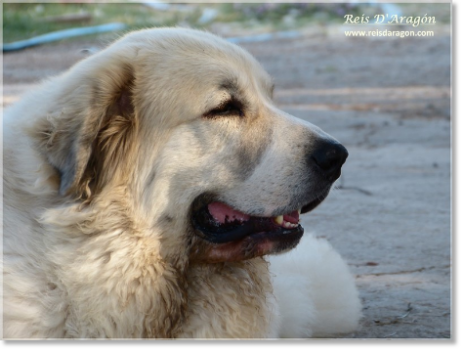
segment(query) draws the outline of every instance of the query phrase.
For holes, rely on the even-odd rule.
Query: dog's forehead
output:
[[[229,82],[233,81],[235,87],[241,84],[247,84],[251,80],[257,81],[264,89],[271,91],[273,87],[273,80],[260,64],[248,51],[213,34],[196,30],[182,29],[165,29],[161,30],[153,30],[138,39],[148,44],[148,56],[159,64],[160,58],[174,70],[178,70],[179,74],[199,76],[204,84],[209,81],[212,85],[223,87],[232,86]],[[185,60],[187,60],[189,68],[185,68]]]

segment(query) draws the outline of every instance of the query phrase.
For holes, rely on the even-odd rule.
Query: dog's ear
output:
[[[55,118],[47,118],[43,127],[39,129],[41,148],[46,154],[49,161],[60,174],[60,191],[62,195],[72,196],[89,201],[97,193],[110,181],[122,177],[127,177],[130,156],[137,130],[137,118],[134,107],[133,92],[135,81],[134,71],[129,64],[122,64],[105,67],[101,67],[90,74],[86,73],[83,84],[78,87],[72,95],[65,98],[66,103],[62,106],[60,115]]]

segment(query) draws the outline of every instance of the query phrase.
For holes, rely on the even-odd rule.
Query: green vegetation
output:
[[[45,4],[23,3],[5,3],[3,7],[3,28],[4,42],[10,42],[24,39],[54,31],[73,27],[97,25],[112,22],[123,22],[128,26],[127,30],[139,29],[149,27],[170,26],[182,24],[186,24],[191,26],[207,28],[210,22],[204,23],[199,22],[204,7],[214,8],[217,12],[213,22],[238,22],[245,28],[253,28],[261,26],[278,30],[303,26],[310,22],[315,23],[331,20],[342,22],[342,17],[347,10],[357,12],[352,5],[340,4],[238,4],[206,4],[186,5],[174,4],[170,10],[164,11],[156,10],[139,3],[49,3]],[[91,17],[85,21],[65,22],[50,21],[49,17],[85,13]]]
[[[378,4],[326,3],[248,3],[186,4],[174,3],[166,10],[153,9],[145,4],[135,3],[48,3],[44,4],[28,3],[4,3],[3,8],[3,38],[5,43],[28,38],[53,31],[75,27],[91,26],[113,22],[121,22],[127,24],[127,30],[139,29],[149,27],[172,26],[180,25],[207,29],[222,23],[234,23],[235,28],[243,29],[250,32],[262,30],[266,31],[295,29],[315,24],[329,25],[344,23],[344,14],[351,14],[355,16],[372,15],[383,11]],[[450,19],[449,4],[400,4],[399,6],[405,15],[422,15],[435,16],[440,23],[448,23]],[[61,22],[53,20],[49,17],[75,14],[88,14],[87,20]],[[209,20],[202,20],[203,11],[206,7],[216,11]]]
[[[134,3],[117,4],[113,3],[88,4],[56,3],[39,4],[25,3],[17,4],[7,3],[3,5],[3,39],[5,43],[28,38],[54,31],[76,27],[93,26],[113,22],[121,22],[127,25],[127,30],[132,30],[156,26],[172,26],[184,21],[188,22],[193,21],[200,16],[200,11],[179,12],[175,11],[156,11],[142,4]],[[48,17],[75,14],[82,14],[86,13],[90,15],[90,19],[85,21],[66,22],[48,21]]]

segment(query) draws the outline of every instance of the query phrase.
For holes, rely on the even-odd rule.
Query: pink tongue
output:
[[[290,223],[294,224],[298,224],[299,222],[299,212],[296,210],[289,214],[283,216],[283,220]]]
[[[213,202],[208,205],[208,209],[210,213],[214,218],[217,222],[222,223],[231,222],[237,220],[241,222],[245,222],[245,221],[249,220],[250,216],[243,213],[239,211],[233,209],[227,205],[223,203],[217,202]]]

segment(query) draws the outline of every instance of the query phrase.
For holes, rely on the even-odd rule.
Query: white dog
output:
[[[320,336],[353,331],[360,317],[360,305],[354,282],[343,260],[326,242],[306,235],[297,249],[283,255],[298,244],[303,234],[298,215],[314,209],[327,195],[348,155],[346,149],[323,131],[277,109],[272,101],[273,81],[249,53],[211,34],[182,29],[155,29],[131,33],[108,48],[74,66],[71,70],[49,81],[4,113],[4,338],[260,338]]]

